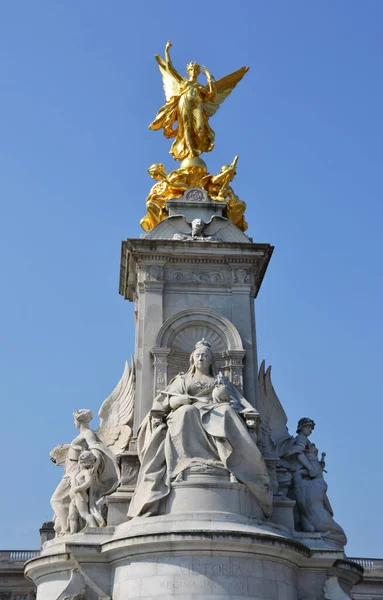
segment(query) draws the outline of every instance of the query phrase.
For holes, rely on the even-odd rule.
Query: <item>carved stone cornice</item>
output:
[[[119,292],[126,299],[134,301],[138,282],[144,283],[145,287],[164,282],[164,286],[196,283],[210,286],[225,285],[230,285],[235,293],[250,293],[253,297],[257,296],[274,248],[270,244],[228,243],[207,242],[202,246],[185,241],[167,240],[130,239],[122,242]]]

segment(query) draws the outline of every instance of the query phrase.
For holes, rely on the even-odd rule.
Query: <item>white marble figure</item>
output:
[[[290,435],[287,426],[287,417],[271,382],[271,366],[265,371],[265,364],[263,360],[259,373],[259,410],[261,417],[261,427],[262,431],[260,446],[265,455],[280,457],[280,462],[277,469],[279,487],[277,495],[287,496],[297,501],[295,512],[295,526],[297,530],[308,532],[318,532],[342,545],[346,544],[347,540],[344,531],[333,519],[333,512],[327,496],[327,485],[323,476],[324,464],[323,459],[325,455],[319,461],[317,448],[308,439],[315,425],[311,419],[301,419],[298,425],[297,438]]]
[[[128,517],[155,515],[159,511],[158,503],[170,493],[172,480],[180,478],[186,469],[203,469],[206,465],[219,470],[226,469],[233,479],[245,484],[267,516],[271,514],[272,496],[266,464],[253,438],[248,432],[244,418],[247,412],[254,414],[255,410],[230,382],[220,374],[217,381],[214,364],[214,356],[209,343],[202,339],[196,346],[190,357],[190,367],[186,374],[181,373],[172,380],[167,388],[154,399],[152,411],[145,418],[139,430],[137,443],[141,465],[136,488],[129,509]]]
[[[280,467],[286,472],[280,479],[280,487],[286,491],[287,495],[296,500],[296,529],[307,532],[320,532],[330,539],[342,545],[347,544],[347,539],[343,530],[333,519],[333,511],[327,496],[327,485],[323,476],[323,471],[325,466],[323,453],[320,461],[318,457],[318,451],[315,445],[308,439],[315,426],[314,421],[308,418],[303,418],[298,421],[297,437],[289,437],[279,442],[277,452],[280,457]]]
[[[84,451],[79,455],[78,462],[78,469],[71,474],[71,483],[70,496],[71,500],[68,517],[70,532],[71,534],[76,533],[81,529],[81,520],[85,523],[86,527],[101,527],[105,526],[105,522],[101,513],[98,509],[96,501],[97,491],[97,476],[96,469],[97,457],[90,451]]]
[[[70,525],[70,513],[74,522],[74,503],[78,513],[76,519],[80,521],[81,525],[102,526],[101,517],[98,507],[103,498],[115,490],[119,482],[120,475],[115,455],[100,439],[96,433],[90,429],[89,424],[93,416],[91,411],[87,409],[79,409],[74,414],[74,424],[79,430],[79,434],[67,448],[60,446],[55,448],[50,455],[55,464],[62,464],[62,460],[57,460],[57,455],[61,456],[67,449],[64,467],[64,474],[51,499],[51,504],[55,514],[54,519],[56,536],[64,535],[79,529],[80,525]],[[91,452],[94,457],[91,478],[85,477],[85,462],[89,465]],[[87,501],[84,493],[83,498],[88,507],[85,511],[85,505],[79,510],[80,503],[79,490],[82,486],[86,487]],[[87,512],[93,514],[93,520],[84,517]],[[84,460],[80,462],[80,455]],[[83,451],[89,452],[86,456]]]

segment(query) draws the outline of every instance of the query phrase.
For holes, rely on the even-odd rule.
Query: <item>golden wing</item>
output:
[[[165,93],[167,103],[173,96],[179,95],[180,84],[184,79],[176,70],[172,65],[167,66],[166,63],[160,55],[156,55],[155,57],[159,66],[163,81],[163,86]]]
[[[238,70],[216,81],[215,84],[217,90],[216,97],[214,101],[210,101],[205,103],[206,112],[209,117],[213,116],[219,108],[222,103],[229,95],[246,73],[249,69],[249,67],[243,67]]]

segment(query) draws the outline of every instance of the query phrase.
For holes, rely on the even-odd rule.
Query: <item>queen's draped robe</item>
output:
[[[230,397],[230,402],[218,402],[213,400],[213,391],[217,383],[213,377],[205,385],[193,377],[193,370],[189,369],[188,373],[176,375],[164,392],[155,398],[152,411],[161,411],[167,418],[157,426],[153,425],[152,413],[148,414],[141,425],[138,435],[138,451],[141,464],[137,485],[130,505],[128,517],[149,516],[158,513],[158,503],[170,493],[172,480],[186,469],[199,463],[225,469],[234,475],[237,480],[245,485],[254,497],[266,516],[271,514],[272,496],[266,464],[256,444],[247,429],[241,413],[254,412],[253,408],[230,382],[225,381]],[[190,396],[191,404],[185,404],[174,410],[170,406],[170,398],[177,395]]]

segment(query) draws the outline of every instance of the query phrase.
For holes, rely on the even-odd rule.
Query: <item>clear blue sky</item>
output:
[[[211,173],[240,154],[235,190],[248,204],[249,234],[256,240],[277,246],[257,302],[259,356],[273,366],[274,384],[287,412],[291,432],[300,416],[311,416],[317,424],[312,440],[327,454],[329,494],[337,519],[349,535],[349,555],[381,556],[383,483],[381,454],[382,408],[382,179],[383,99],[382,56],[383,2],[344,0],[211,1],[204,3],[52,0],[1,2],[0,11],[1,130],[0,153],[2,317],[0,354],[1,440],[1,515],[0,548],[37,548],[40,523],[51,518],[49,499],[63,471],[49,463],[49,449],[74,437],[71,412],[83,406],[97,410],[119,378],[135,343],[132,306],[118,295],[120,240],[141,235],[139,225],[151,181],[145,169],[154,162],[164,161],[168,169],[174,166],[165,137],[146,128],[163,102],[162,82],[153,55],[162,52],[167,39],[173,40],[173,61],[180,70],[192,59],[206,64],[217,78],[246,64],[252,68],[212,121],[216,134],[216,150],[206,157]]]

